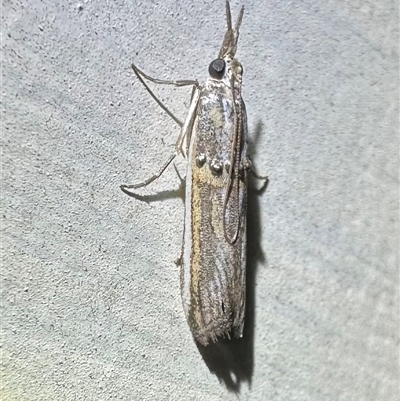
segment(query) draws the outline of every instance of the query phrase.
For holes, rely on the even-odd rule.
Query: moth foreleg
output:
[[[139,80],[141,82],[148,92],[162,109],[182,128],[183,124],[158,98],[149,87],[146,83],[143,78],[144,78],[154,83],[159,84],[172,85],[180,87],[185,86],[190,86],[199,87],[197,80],[182,80],[172,81],[157,79],[150,76],[146,74],[133,64],[132,63],[132,68],[135,74]]]
[[[199,86],[197,80],[163,80],[151,77],[145,73],[136,66],[133,63],[131,66],[135,73],[138,77],[140,79],[139,77],[143,77],[150,81],[154,83],[159,84],[171,85],[179,87],[185,86],[189,86],[193,85],[197,87]]]

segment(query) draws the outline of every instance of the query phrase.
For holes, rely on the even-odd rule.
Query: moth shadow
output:
[[[260,242],[261,229],[260,220],[260,210],[259,195],[266,191],[268,184],[267,178],[259,190],[258,180],[249,175],[249,180],[248,206],[247,219],[247,257],[246,264],[247,268],[246,275],[246,307],[245,322],[243,338],[237,339],[220,339],[215,343],[211,343],[205,347],[196,343],[198,349],[210,371],[218,377],[220,381],[223,381],[229,391],[239,393],[243,382],[247,382],[251,387],[254,365],[254,332],[255,310],[255,281],[257,269],[257,265],[265,263],[265,256],[261,249]],[[249,145],[250,153],[262,132],[263,128],[261,121],[257,124],[253,139]]]

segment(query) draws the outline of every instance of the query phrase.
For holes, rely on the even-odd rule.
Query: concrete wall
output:
[[[35,1],[7,0],[2,7],[2,215],[2,400],[223,400],[386,401],[399,399],[398,198],[398,6],[396,1],[247,1],[237,56],[244,66],[244,97],[247,104],[253,159],[258,172],[270,174],[269,188],[261,195],[251,192],[249,213],[248,308],[245,336],[241,341],[221,342],[209,349],[198,349],[192,339],[181,306],[178,269],[173,262],[180,254],[184,212],[179,178],[172,167],[153,185],[139,192],[145,202],[122,194],[118,184],[136,182],[154,173],[170,152],[180,130],[149,96],[130,70],[132,60],[150,74],[163,79],[206,78],[209,61],[216,57],[225,31],[224,1]],[[181,119],[185,116],[191,91],[158,86],[155,91]],[[184,175],[185,160],[178,160],[177,169]],[[234,1],[231,7],[236,18],[240,4]]]

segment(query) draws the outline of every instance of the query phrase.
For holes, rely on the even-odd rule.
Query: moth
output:
[[[252,166],[248,152],[247,138],[248,134],[246,109],[242,96],[242,66],[235,57],[244,7],[240,11],[235,25],[233,27],[229,1],[226,1],[227,29],[217,58],[208,65],[209,77],[203,86],[194,80],[166,81],[150,77],[133,64],[132,67],[137,77],[156,101],[182,128],[175,146],[175,151],[157,173],[145,181],[138,184],[120,186],[124,192],[131,194],[130,189],[135,189],[148,185],[160,176],[176,157],[181,154],[187,158],[185,197],[185,219],[182,254],[180,260],[180,281],[183,306],[187,321],[195,340],[204,346],[220,337],[242,337],[245,317],[246,289],[246,227],[248,174]],[[192,87],[192,96],[188,112],[184,122],[179,121],[155,95],[143,79],[160,84]]]

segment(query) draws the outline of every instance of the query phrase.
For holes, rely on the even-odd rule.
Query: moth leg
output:
[[[180,87],[183,86],[188,86],[193,85],[198,87],[199,85],[197,81],[198,80],[163,80],[151,77],[145,73],[132,63],[132,68],[137,76],[139,77],[139,76],[143,77],[152,82],[159,84],[171,85]]]
[[[247,176],[247,172],[251,173],[254,178],[264,181],[261,187],[262,188],[256,189],[257,194],[261,194],[265,191],[268,186],[269,182],[269,177],[267,176],[261,176],[259,175],[254,171],[252,163],[248,155],[243,160],[240,165],[239,174],[240,174],[242,178],[246,179],[245,177]]]
[[[161,176],[162,174],[172,162],[178,154],[183,154],[183,150],[182,148],[185,138],[190,141],[191,130],[193,129],[193,123],[195,116],[195,112],[197,108],[200,90],[194,90],[192,93],[192,98],[190,107],[184,123],[181,128],[181,132],[176,142],[175,147],[175,151],[169,158],[166,163],[163,164],[159,171],[148,179],[144,181],[137,184],[125,185],[120,186],[121,190],[129,195],[132,193],[127,189],[137,189],[146,186]]]
[[[250,172],[254,178],[259,179],[257,180],[262,180],[264,181],[261,187],[256,189],[256,193],[261,194],[267,189],[269,182],[269,177],[267,176],[261,176],[257,174],[254,170],[250,170]]]
[[[174,262],[175,264],[178,268],[182,268],[183,266],[183,246],[184,240],[183,238],[182,243],[180,255]]]
[[[177,267],[181,267],[182,265],[182,258],[183,256],[182,251],[180,255],[174,262]]]
[[[137,184],[124,185],[120,185],[121,190],[129,195],[131,191],[127,191],[127,189],[135,189],[140,188],[146,186],[161,176],[162,174],[167,168],[175,158],[177,154],[175,151],[169,158],[167,162],[163,165],[159,171],[148,179],[144,181]]]
[[[193,128],[193,124],[200,94],[200,88],[198,82],[194,80],[166,81],[153,78],[144,73],[133,64],[131,65],[137,77],[160,107],[181,127],[181,132],[175,144],[175,151],[163,165],[159,171],[148,179],[137,184],[125,185],[120,186],[121,190],[129,195],[132,194],[127,189],[137,189],[146,186],[159,178],[179,153],[185,156],[183,150],[183,144],[185,140],[190,141],[191,131]],[[155,83],[164,84],[169,84],[177,86],[187,86],[191,85],[193,87],[192,91],[190,107],[184,123],[183,123],[173,115],[163,103],[158,99],[145,82],[142,77],[142,76]]]
[[[184,86],[188,86],[199,87],[198,81],[194,80],[182,80],[172,81],[164,80],[153,78],[146,74],[133,64],[132,63],[132,68],[135,74],[139,80],[144,86],[149,93],[161,108],[181,127],[183,126],[183,123],[162,103],[149,87],[146,83],[143,78],[144,78],[154,83],[159,84],[171,85],[180,87]]]
[[[170,155],[169,159],[164,163],[158,172],[146,180],[142,182],[135,184],[124,185],[120,185],[121,190],[129,195],[130,195],[130,191],[127,191],[127,189],[137,189],[146,186],[154,181],[162,175],[162,174],[168,167],[179,153],[183,153],[180,151],[181,143],[187,133],[182,131],[178,138],[178,139],[175,145],[175,149],[176,149],[174,153]],[[178,175],[181,181],[182,180],[178,173]]]
[[[181,154],[186,158],[188,154],[192,131],[193,131],[193,126],[195,118],[201,91],[200,87],[196,86],[193,86],[192,91],[189,109],[182,128],[180,136],[179,136],[175,146],[176,151]],[[185,138],[186,140],[186,145],[184,150]]]
[[[269,177],[267,176],[261,176],[256,173],[253,167],[253,164],[249,156],[245,156],[245,157],[240,167],[241,167],[241,171],[245,170],[250,172],[253,176],[254,178],[262,180],[268,180]]]
[[[181,175],[175,164],[174,163],[174,168],[177,175],[181,183],[181,186],[183,186],[185,181],[185,175],[183,178]]]
[[[270,178],[267,176],[261,176],[257,174],[254,170],[255,169],[251,169],[250,172],[253,176],[255,178],[261,180],[267,180]]]

